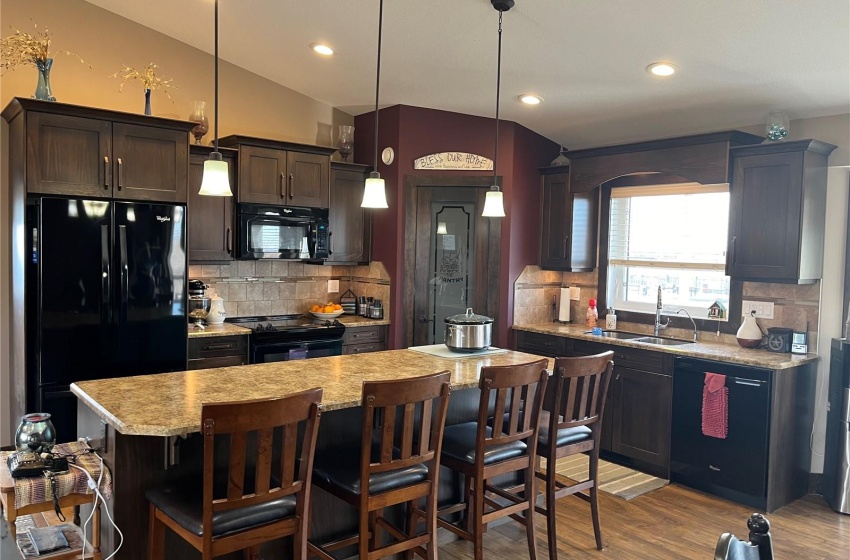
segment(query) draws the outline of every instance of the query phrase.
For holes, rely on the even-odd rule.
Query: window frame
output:
[[[651,177],[653,186],[691,182],[689,179],[674,175],[655,174],[651,175],[637,175],[621,177],[600,184],[601,194],[599,224],[598,295],[598,308],[604,312],[609,306],[607,301],[610,223],[611,192],[614,187],[650,185],[646,178]],[[743,281],[730,278],[730,302],[727,312],[728,321],[719,321],[698,317],[693,317],[698,330],[706,332],[720,332],[724,334],[735,334],[740,324]],[[618,321],[624,322],[654,325],[655,313],[649,313],[622,310],[617,310]],[[666,315],[665,318],[669,318],[671,328],[692,329],[690,321],[684,315]]]

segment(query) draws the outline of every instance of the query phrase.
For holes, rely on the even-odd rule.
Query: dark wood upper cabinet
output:
[[[578,193],[571,193],[569,167],[540,169],[543,177],[541,208],[541,246],[540,265],[543,269],[573,271],[590,271],[596,267],[597,257],[597,238],[599,203],[599,189]]]
[[[27,117],[27,192],[33,193],[70,195],[96,197],[108,197],[112,195],[111,169],[112,137],[112,122],[55,114],[32,112]]]
[[[371,258],[371,212],[361,207],[366,176],[371,167],[363,165],[339,162],[330,162],[330,196],[329,200],[330,252],[328,263],[347,264],[368,263]]]
[[[225,263],[230,261],[234,244],[234,197],[202,196],[198,194],[202,180],[204,162],[208,159],[211,147],[192,145],[190,149],[187,214],[188,236],[188,254],[190,263],[209,263],[214,262]],[[221,148],[223,158],[228,164],[231,188],[235,192],[237,188],[237,151]]]
[[[827,158],[835,146],[814,140],[803,140],[730,149],[732,167],[730,216],[726,271],[730,277],[740,280],[798,283],[810,282],[821,278],[823,261],[824,227],[826,200]]]
[[[113,128],[113,166],[115,180],[113,194],[115,198],[179,203],[187,200],[188,147],[186,132],[132,124],[114,123]]]
[[[15,97],[4,110],[2,116],[16,132],[10,141],[24,143],[26,152],[22,175],[26,192],[81,197],[113,198],[179,203],[186,203],[188,168],[188,133],[194,125],[184,121]]]
[[[220,145],[239,149],[239,190],[237,196],[237,202],[328,208],[329,203],[330,157],[337,149],[235,135],[219,139]]]

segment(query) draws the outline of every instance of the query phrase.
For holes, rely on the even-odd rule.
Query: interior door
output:
[[[439,344],[445,341],[445,317],[463,312],[470,307],[482,314],[487,314],[488,263],[487,258],[487,219],[480,217],[485,189],[459,187],[431,187],[417,189],[417,207],[415,261],[415,280],[413,345]]]

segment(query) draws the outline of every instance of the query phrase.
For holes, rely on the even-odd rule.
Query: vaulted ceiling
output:
[[[709,0],[516,0],[516,7],[504,14],[502,92],[502,115],[572,149],[636,140],[710,131],[764,122],[769,110],[786,110],[792,119],[850,113],[850,3],[846,0]],[[221,58],[353,115],[370,111],[374,104],[378,0],[220,0]],[[381,106],[404,104],[486,116],[494,115],[498,14],[487,0],[385,0]],[[213,2],[209,0],[87,0],[94,4],[208,52],[213,52]],[[661,60],[674,62],[681,70],[670,78],[657,78],[646,71],[647,64]],[[539,94],[545,101],[535,108],[519,104],[515,97],[523,93]],[[331,58],[318,57],[308,46],[323,41],[337,50]]]

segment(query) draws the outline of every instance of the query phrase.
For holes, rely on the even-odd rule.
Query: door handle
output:
[[[424,324],[429,322],[433,322],[435,320],[433,319],[429,319],[424,315],[422,315],[418,320],[419,322]]]
[[[104,189],[108,190],[110,186],[110,182],[109,178],[110,174],[109,157],[104,155],[103,162],[104,184]]]
[[[752,380],[739,378],[735,378],[735,384],[756,387],[761,387],[763,382],[756,380]]]
[[[119,252],[121,272],[121,293],[120,297],[121,305],[121,320],[126,322],[129,286],[129,276],[127,252],[126,225],[119,225]]]
[[[285,198],[286,194],[285,195],[286,183],[286,177],[284,173],[280,173],[280,197],[281,199]]]
[[[225,239],[225,245],[226,251],[227,253],[231,253],[232,249],[232,228],[228,227],[226,228]]]
[[[118,190],[121,190],[123,185],[123,163],[122,158],[117,158],[118,175],[118,179],[117,186]]]
[[[293,194],[294,180],[294,174],[290,173],[289,176],[289,197],[291,200],[294,196]]]
[[[101,256],[102,276],[101,280],[102,300],[103,307],[101,314],[103,317],[108,315],[109,305],[110,259],[109,252],[109,230],[107,225],[101,225]]]
[[[563,258],[566,259],[568,256],[568,245],[569,235],[564,236],[563,254]]]
[[[333,234],[334,233],[329,231],[328,236],[328,254],[329,256],[333,254],[333,246],[332,244],[333,240],[332,236]]]
[[[736,264],[737,251],[736,250],[736,241],[737,237],[733,235],[732,242],[732,265]]]

